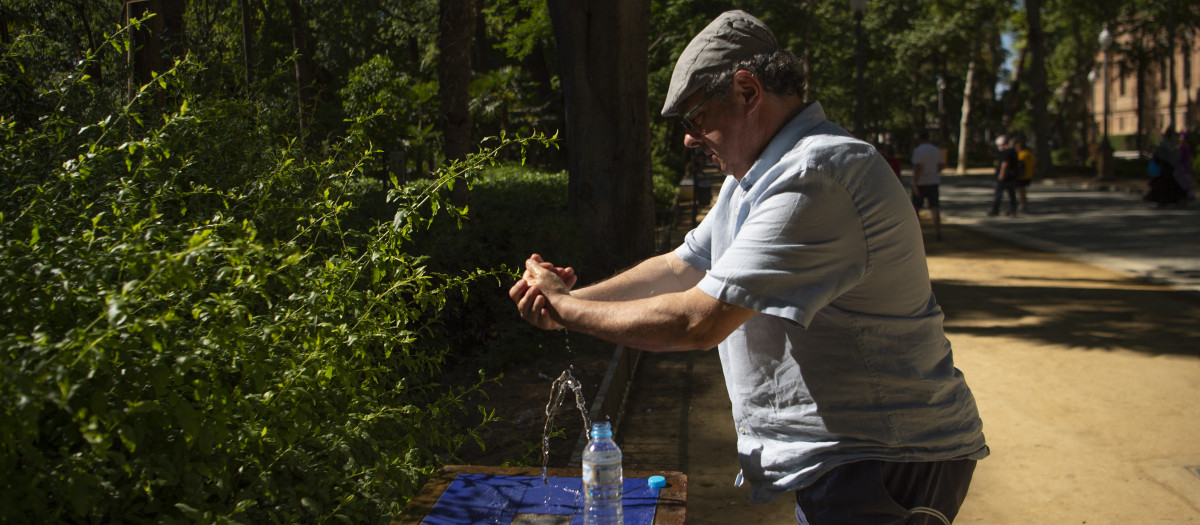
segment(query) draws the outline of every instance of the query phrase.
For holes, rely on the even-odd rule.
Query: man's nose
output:
[[[692,131],[689,130],[684,133],[684,143],[685,147],[690,148],[700,148],[702,144],[701,140],[692,134]]]

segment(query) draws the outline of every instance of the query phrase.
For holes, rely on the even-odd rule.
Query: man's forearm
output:
[[[648,298],[668,293],[682,292],[694,286],[703,276],[703,272],[690,267],[672,253],[667,253],[644,260],[640,263],[601,282],[573,291],[572,296],[579,299],[594,301],[625,301]]]
[[[549,298],[560,323],[569,330],[576,331],[629,347],[653,351],[680,351],[712,348],[722,341],[735,329],[756,313],[715,300],[696,288],[682,292],[661,294],[651,297],[627,301],[605,301],[580,299],[575,292]]]

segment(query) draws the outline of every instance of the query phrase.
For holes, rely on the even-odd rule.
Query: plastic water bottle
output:
[[[621,525],[623,521],[622,502],[623,482],[622,455],[620,449],[613,440],[610,422],[595,422],[592,427],[590,440],[583,453],[582,466],[582,482],[584,494],[584,525]]]

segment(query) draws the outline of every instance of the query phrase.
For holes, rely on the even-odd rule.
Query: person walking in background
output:
[[[1028,208],[1027,191],[1033,180],[1036,161],[1033,152],[1027,148],[1026,141],[1021,137],[1015,138],[1015,147],[1017,154],[1018,167],[1021,169],[1021,174],[1018,180],[1016,189],[1020,205],[1020,212],[1027,214]]]
[[[1180,159],[1182,152],[1181,146],[1173,129],[1168,128],[1164,133],[1148,165],[1149,188],[1143,199],[1154,204],[1160,208],[1175,204],[1186,205],[1187,199],[1187,193],[1178,181],[1176,173],[1181,167]]]
[[[928,131],[923,130],[918,133],[917,137],[919,144],[913,151],[911,159],[913,170],[912,193],[914,206],[918,213],[923,204],[928,206],[935,231],[935,238],[938,242],[943,240],[941,229],[939,198],[940,172],[947,166],[942,150],[932,143]]]
[[[750,501],[763,504],[781,496],[795,497],[798,524],[903,523],[937,516],[936,524],[952,522],[965,497],[977,461],[989,455],[974,397],[955,361],[929,277],[920,228],[904,188],[877,150],[827,119],[821,103],[804,101],[804,63],[779,44],[763,22],[740,10],[721,14],[690,42],[677,60],[661,114],[680,117],[686,147],[702,150],[727,178],[710,212],[674,251],[652,257],[606,280],[574,290],[574,269],[554,265],[534,253],[525,262],[525,273],[508,291],[522,318],[540,329],[565,329],[646,351],[718,350],[730,398],[741,471],[733,483],[750,485]]]
[[[1021,176],[1018,167],[1018,159],[1015,151],[1012,147],[1012,142],[1006,137],[1002,135],[996,139],[997,156],[996,179],[992,206],[988,216],[998,216],[1004,193],[1008,195],[1010,203],[1007,215],[1016,216],[1018,204],[1016,194],[1017,182]]]
[[[1193,172],[1193,152],[1188,141],[1188,133],[1183,131],[1180,135],[1180,142],[1178,150],[1179,154],[1179,164],[1175,171],[1175,175],[1177,183],[1181,188],[1183,192],[1183,197],[1180,205],[1185,207],[1187,202],[1195,200],[1195,195],[1192,182]]]

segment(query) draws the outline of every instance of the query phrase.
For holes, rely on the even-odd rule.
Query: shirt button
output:
[[[738,429],[738,433],[742,435],[745,435],[746,433],[746,429],[743,427],[739,427]]]

